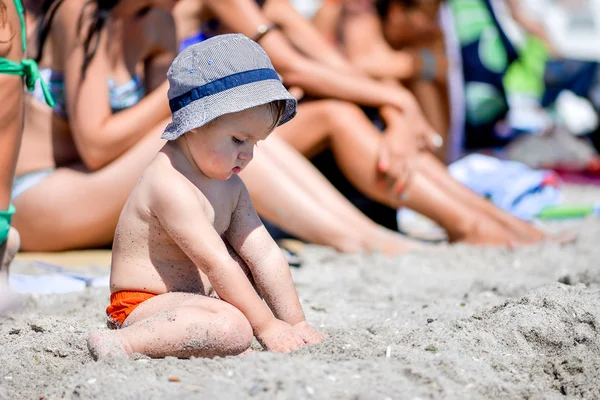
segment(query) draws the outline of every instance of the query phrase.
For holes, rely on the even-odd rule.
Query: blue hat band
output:
[[[179,96],[175,97],[168,102],[172,113],[182,109],[195,101],[233,88],[252,83],[268,80],[280,80],[276,71],[270,68],[263,68],[259,69],[249,70],[229,75],[195,88]]]

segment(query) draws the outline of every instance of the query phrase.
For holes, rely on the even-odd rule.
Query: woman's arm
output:
[[[544,42],[548,49],[553,50],[553,46],[546,30],[542,24],[529,17],[517,0],[507,0],[506,4],[513,19],[519,24],[530,34],[536,37]]]
[[[411,112],[418,107],[414,98],[406,89],[389,87],[367,77],[344,74],[329,67],[307,58],[294,49],[283,33],[277,30],[273,30],[263,37],[260,43],[270,57],[275,68],[283,77],[285,83],[289,86],[299,86],[308,94],[320,97],[329,97],[348,101],[367,106],[380,107],[384,105],[392,105],[400,109]],[[250,0],[207,0],[207,3],[219,19],[231,30],[252,37],[256,34],[258,26],[271,24],[256,5]]]
[[[153,19],[152,23],[155,23],[163,29],[152,31],[152,35],[154,44],[147,57],[144,61],[144,74],[145,86],[148,91],[153,91],[166,81],[166,74],[172,62],[177,55],[178,49],[178,42],[175,34],[166,35],[162,32],[176,32],[175,22],[172,15],[164,10],[156,10],[152,10],[149,16]]]
[[[327,42],[320,32],[308,21],[295,10],[288,0],[267,0],[263,7],[263,11],[266,17],[280,27],[287,38],[299,51],[312,59],[337,70],[352,74],[361,74],[351,64],[334,46]]]
[[[407,52],[394,51],[383,36],[381,23],[377,15],[369,10],[346,13],[342,28],[344,46],[348,56],[356,66],[371,76],[378,78],[392,78],[404,80],[417,78],[422,68],[421,59]]]
[[[342,14],[344,0],[324,0],[312,19],[312,22],[315,27],[330,43],[337,43],[337,30],[339,21]]]
[[[169,115],[167,96],[168,83],[164,82],[155,90],[143,98],[137,105],[116,114],[112,113],[107,82],[109,75],[109,63],[106,51],[107,41],[110,39],[106,28],[100,33],[98,49],[87,70],[85,76],[81,75],[84,56],[82,41],[87,31],[88,24],[84,23],[81,34],[77,29],[82,9],[82,2],[75,0],[67,0],[60,8],[53,23],[52,32],[54,43],[62,43],[60,55],[64,63],[65,89],[66,106],[75,144],[84,163],[92,170],[97,170],[113,161],[135,144],[152,128]],[[162,32],[166,35],[175,35],[175,32]]]

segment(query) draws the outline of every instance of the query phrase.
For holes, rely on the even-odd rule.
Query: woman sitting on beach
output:
[[[320,33],[343,52],[357,68],[375,78],[381,79],[398,80],[414,94],[429,122],[444,138],[444,146],[449,142],[446,138],[449,128],[449,107],[446,83],[448,62],[445,53],[444,38],[436,19],[441,0],[424,1],[418,0],[337,0],[324,2],[314,16],[313,23]],[[446,159],[445,146],[434,151],[439,158]]]
[[[446,81],[448,61],[445,54],[445,47],[443,35],[436,21],[440,0],[427,1],[413,0],[375,0],[368,2],[357,0],[346,0],[343,6],[344,10],[340,19],[341,45],[353,64],[374,78],[399,80],[414,94],[429,122],[444,138],[444,144],[449,142],[447,136],[449,128],[449,107]],[[440,158],[445,159],[444,147],[436,153]]]
[[[536,242],[544,238],[544,234],[531,226],[505,213],[454,180],[432,154],[421,150],[426,147],[416,141],[425,137],[411,124],[411,120],[422,118],[411,94],[395,85],[384,85],[372,80],[357,70],[284,0],[268,0],[260,7],[250,0],[183,0],[176,8],[175,14],[179,33],[183,45],[199,41],[211,35],[227,31],[233,31],[255,37],[270,56],[275,67],[288,85],[300,87],[306,94],[325,99],[301,104],[296,120],[276,131],[274,135],[284,138],[305,156],[311,157],[329,146],[346,177],[365,195],[392,208],[408,207],[428,216],[445,228],[451,241],[461,241],[477,244],[497,244],[506,245]],[[358,107],[352,103],[379,107],[388,127],[382,136]],[[273,21],[281,28],[274,28]],[[429,126],[425,121],[421,126]]]
[[[175,54],[175,30],[169,10],[173,1],[103,1],[66,0],[47,3],[41,17],[39,50],[43,64],[51,68],[43,70],[57,99],[57,104],[53,111],[34,98],[28,99],[23,146],[19,160],[13,198],[19,209],[14,222],[22,234],[24,250],[51,251],[109,245],[112,239],[120,211],[141,173],[163,144],[160,136],[169,119],[165,72]],[[253,163],[242,175],[258,210],[263,216],[302,239],[348,252],[381,250],[388,254],[397,254],[414,246],[401,235],[378,226],[355,208],[303,157],[278,138],[272,138],[257,149]]]
[[[40,20],[39,30],[41,39],[37,49],[43,78],[47,81],[56,103],[52,109],[40,102],[40,90],[27,97],[23,141],[18,161],[12,198],[19,211],[15,214],[14,223],[21,233],[23,250],[52,251],[105,245],[110,243],[120,211],[136,180],[145,166],[161,146],[160,134],[168,122],[170,113],[165,99],[168,87],[165,78],[166,71],[176,52],[176,41],[170,10],[173,0],[128,2],[110,1],[59,0],[45,2],[46,13]],[[137,32],[149,32],[141,36]]]

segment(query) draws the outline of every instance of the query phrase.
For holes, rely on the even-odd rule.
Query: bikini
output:
[[[110,106],[113,113],[116,113],[137,104],[145,95],[145,91],[142,80],[136,75],[129,81],[121,85],[117,85],[112,78],[108,80]],[[41,77],[41,81],[45,82],[52,96],[56,100],[53,108],[54,112],[67,119],[65,90],[64,83],[64,77],[63,73],[54,71],[49,68],[44,68],[39,71]],[[41,85],[35,85],[32,96],[41,101],[43,100],[43,90]]]
[[[179,52],[181,52],[191,45],[199,43],[204,41],[216,35],[220,25],[220,21],[213,19],[206,22],[202,23],[198,32],[192,35],[187,37],[182,40],[179,46]]]
[[[19,62],[0,57],[0,73],[4,74],[22,76],[24,80],[26,87],[31,91],[40,77],[36,62],[30,59],[24,58]],[[0,244],[5,242],[9,234],[12,217],[15,211],[15,207],[10,203],[8,210],[0,211]],[[22,52],[26,55],[26,31],[24,15],[25,10],[20,0],[14,0],[15,8],[19,17],[21,28]],[[53,100],[47,87],[42,83],[40,87],[42,92],[44,101],[51,106],[53,106]]]

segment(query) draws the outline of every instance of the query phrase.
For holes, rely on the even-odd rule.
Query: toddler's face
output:
[[[218,118],[211,123],[203,127],[186,134],[186,138],[193,160],[201,171],[210,178],[224,180],[229,179],[232,175],[240,173],[248,164],[252,160],[254,148],[258,142],[267,138],[270,133],[270,129],[273,123],[273,116],[267,105],[253,108],[236,113],[226,114]]]

